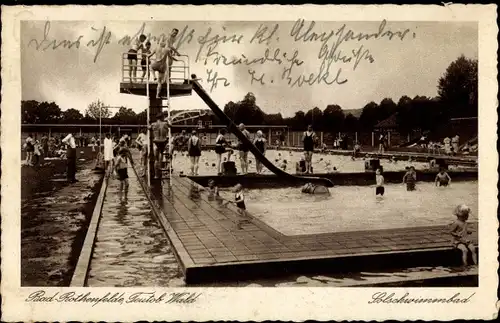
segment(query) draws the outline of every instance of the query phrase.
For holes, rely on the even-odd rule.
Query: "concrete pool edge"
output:
[[[460,255],[450,246],[449,248],[440,248],[360,254],[351,255],[325,256],[321,258],[313,257],[307,257],[292,259],[280,259],[265,261],[251,261],[232,263],[213,264],[209,266],[195,266],[187,268],[186,275],[186,284],[201,284],[213,282],[222,282],[245,281],[253,279],[270,279],[290,275],[320,275],[352,273],[356,272],[378,270],[395,270],[423,266],[447,266],[458,267],[460,263]],[[448,274],[449,278],[465,275],[462,272]],[[372,265],[377,264],[391,263],[398,264],[397,266]],[[364,287],[376,287],[380,284],[372,283]]]
[[[193,176],[185,176],[200,185],[206,187],[209,180],[214,180],[218,186],[223,187],[233,186],[238,183],[242,184],[245,188],[266,188],[289,187],[291,182],[281,180],[278,176],[271,174],[253,174],[228,176],[211,175]],[[375,172],[354,172],[344,173],[338,172],[336,173],[322,173],[314,174],[314,176],[326,178],[330,180],[336,186],[367,186],[375,184]],[[453,182],[465,182],[478,180],[478,170],[465,170],[463,171],[447,171],[451,177]],[[401,183],[404,175],[406,171],[386,171],[384,174],[385,183],[390,184]],[[419,182],[434,182],[436,176],[438,171],[417,171]]]
[[[87,281],[89,269],[96,240],[103,207],[105,200],[109,179],[106,175],[106,171],[105,170],[99,192],[85,237],[70,283],[69,287],[85,287]]]

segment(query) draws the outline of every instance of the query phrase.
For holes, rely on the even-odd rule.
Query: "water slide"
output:
[[[466,141],[467,142],[463,144],[459,147],[459,151],[461,151],[466,144],[469,145],[473,145],[478,144],[478,136],[476,136],[472,138]]]
[[[226,124],[231,132],[242,142],[248,146],[250,150],[259,161],[272,172],[279,177],[288,181],[303,183],[311,183],[328,187],[333,187],[333,183],[329,180],[325,178],[301,176],[295,176],[284,171],[277,167],[264,156],[253,144],[238,128],[234,123],[219,107],[202,87],[196,79],[196,75],[193,75],[192,85],[194,90],[200,97],[204,101],[220,120]]]

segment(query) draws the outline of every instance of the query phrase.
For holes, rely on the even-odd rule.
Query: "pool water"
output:
[[[332,170],[335,166],[339,172],[365,172],[365,159],[359,157],[354,161],[348,156],[324,154],[317,153],[313,155],[313,171],[316,173],[325,173]],[[287,163],[286,171],[295,175],[295,163],[299,161],[303,154],[302,152],[275,150],[267,150],[265,156],[279,168],[285,159]],[[215,164],[216,162],[216,155],[214,151],[203,151],[199,163],[199,175],[215,175],[217,172]],[[413,166],[418,170],[422,170],[428,168],[428,163],[401,161],[393,163],[388,160],[383,159],[379,162],[385,171],[400,171],[404,170],[406,166]],[[185,174],[189,174],[190,170],[190,163],[186,153],[176,152],[173,161],[173,165],[174,173],[178,174],[181,170]],[[255,158],[252,153],[248,153],[249,167],[249,172],[256,172],[255,164]],[[236,162],[236,167],[240,172],[240,163],[238,151],[234,151],[236,153],[231,156],[231,160]],[[264,167],[264,174],[271,174],[271,172]],[[223,157],[227,157],[226,153]]]
[[[469,221],[477,221],[478,207],[478,182],[457,182],[448,187],[437,187],[432,183],[417,183],[417,190],[409,193],[402,184],[385,185],[385,194],[383,198],[376,198],[374,186],[344,186],[330,188],[331,196],[324,196],[304,194],[297,188],[257,189],[247,191],[245,196],[247,209],[254,216],[276,230],[286,235],[296,235],[401,228],[449,224],[455,220],[453,213],[454,208],[463,202],[470,207],[472,212]],[[232,198],[227,191],[222,194],[228,194],[227,198]]]

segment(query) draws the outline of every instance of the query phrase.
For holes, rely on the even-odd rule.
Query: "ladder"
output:
[[[159,81],[164,84],[165,80],[166,82],[167,97],[160,97],[161,101],[166,100],[166,105],[161,104],[162,114],[163,112],[163,108],[167,107],[167,118],[169,126],[168,129],[168,144],[167,149],[160,158],[160,165],[161,171],[163,171],[162,162],[163,164],[164,155],[168,153],[168,167],[169,179],[172,175],[172,156],[171,156],[173,141],[171,129],[172,121],[171,114],[170,91],[170,73],[169,62],[167,59],[166,64],[166,69],[164,79]],[[146,96],[149,100],[150,94],[150,84],[149,77],[147,77],[146,90]],[[147,120],[148,126],[151,124],[150,117],[150,107],[148,103],[147,114]],[[150,131],[148,127],[148,131],[147,135],[148,139],[148,142],[150,142]],[[148,183],[150,183],[150,173],[148,170],[147,174],[148,178]],[[147,70],[149,74],[149,59],[147,59]],[[151,146],[151,150],[149,152],[153,151]]]

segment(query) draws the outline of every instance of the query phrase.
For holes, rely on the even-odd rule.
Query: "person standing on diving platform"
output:
[[[155,169],[161,168],[163,152],[167,143],[168,139],[168,132],[170,124],[164,120],[164,116],[162,112],[157,115],[157,120],[149,126],[153,133],[153,142],[156,146],[155,165]],[[155,179],[156,177],[156,171],[155,173]]]

